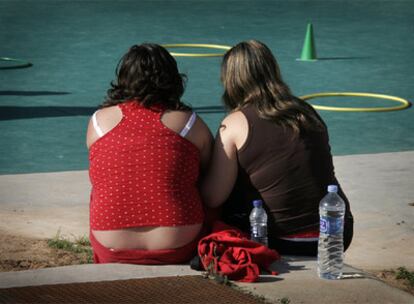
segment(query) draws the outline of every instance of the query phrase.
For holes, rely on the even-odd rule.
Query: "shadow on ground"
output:
[[[25,119],[35,118],[52,117],[79,116],[90,116],[99,108],[97,107],[65,106],[47,106],[35,107],[29,106],[25,107],[17,106],[0,106],[0,121],[6,120]],[[204,114],[225,112],[224,107],[220,106],[206,106],[204,107],[195,107],[194,110],[198,113],[204,113]],[[57,92],[60,94],[69,94],[71,93]],[[44,95],[37,91],[38,95]],[[48,92],[49,95],[53,95],[52,92]],[[2,91],[0,91],[0,95],[2,95]],[[30,96],[28,95],[21,95],[24,96]]]
[[[0,96],[41,96],[60,95],[67,95],[72,93],[67,92],[47,91],[24,91],[6,90],[2,90],[4,91],[0,91]]]

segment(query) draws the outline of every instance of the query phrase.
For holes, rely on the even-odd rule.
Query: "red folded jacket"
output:
[[[213,225],[211,234],[201,239],[198,246],[198,253],[204,268],[213,267],[216,273],[227,276],[230,279],[245,282],[253,282],[257,280],[260,274],[260,270],[263,269],[268,271],[269,267],[272,263],[281,257],[276,250],[273,250],[257,242],[249,240],[247,235],[241,232],[241,231],[222,222],[216,221]],[[273,275],[278,273],[271,272]]]

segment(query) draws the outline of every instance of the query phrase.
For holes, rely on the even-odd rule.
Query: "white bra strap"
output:
[[[192,114],[184,127],[179,134],[181,135],[179,136],[185,137],[191,129],[194,124],[196,120],[196,113],[194,112],[192,112]]]
[[[92,117],[92,120],[93,126],[95,130],[99,137],[102,137],[104,134],[100,127],[99,126],[97,122],[96,115],[97,112],[95,112]]]

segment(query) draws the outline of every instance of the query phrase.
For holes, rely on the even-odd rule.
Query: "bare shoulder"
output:
[[[211,133],[210,129],[209,128],[205,122],[201,117],[197,115],[197,118],[195,123],[197,128],[208,133],[208,134],[212,136]]]
[[[168,127],[178,133],[180,132],[185,125],[189,120],[193,112],[191,111],[167,111],[162,115],[161,121]],[[206,133],[210,134],[210,131],[208,127],[202,119],[202,118],[196,115],[196,119],[190,133]]]
[[[122,113],[121,109],[117,106],[116,105],[114,106],[106,107],[101,109],[96,112],[96,116],[99,123],[102,124],[106,123],[106,122],[115,120],[115,121],[121,118],[122,118]]]
[[[220,127],[223,126],[224,126],[231,129],[237,128],[244,125],[248,126],[247,120],[244,114],[240,111],[234,111],[236,112],[232,112],[225,117],[222,122]]]
[[[108,132],[116,126],[122,119],[122,113],[121,109],[117,106],[113,106],[109,107],[103,108],[96,112],[96,122],[97,126],[104,134]],[[101,135],[98,134],[96,129],[91,118],[88,125],[86,142],[88,149]]]
[[[219,129],[220,135],[222,139],[234,143],[238,150],[241,146],[242,147],[247,138],[248,134],[248,123],[247,119],[244,114],[240,111],[235,111],[226,116],[221,123]]]
[[[163,113],[163,117],[172,117],[175,119],[188,119],[190,116],[192,112],[191,111],[175,110],[167,110]]]
[[[164,125],[177,133],[179,133],[182,129],[190,117],[191,115],[191,111],[166,110],[162,115],[161,120]]]

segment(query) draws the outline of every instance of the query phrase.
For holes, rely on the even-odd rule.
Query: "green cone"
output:
[[[313,61],[317,60],[315,45],[313,31],[313,27],[311,23],[308,23],[307,28],[306,34],[302,50],[301,56],[299,60],[308,61]]]

